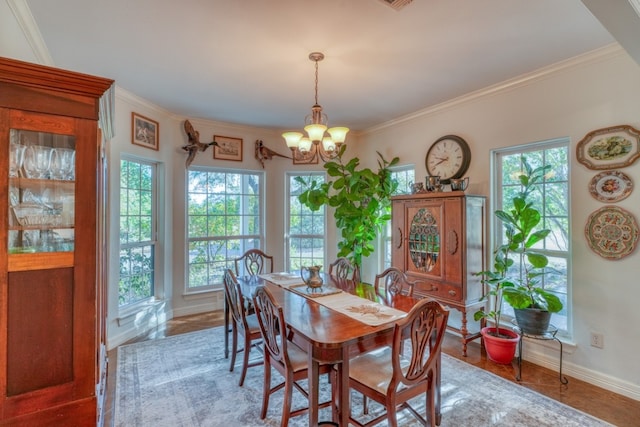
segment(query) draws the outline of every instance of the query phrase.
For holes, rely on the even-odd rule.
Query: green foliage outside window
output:
[[[153,219],[154,211],[154,166],[134,161],[122,160],[120,178],[120,234],[119,285],[119,306],[127,305],[153,296],[154,290],[154,223]]]

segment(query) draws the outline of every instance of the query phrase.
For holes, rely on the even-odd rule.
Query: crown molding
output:
[[[39,63],[43,65],[55,66],[54,62],[27,3],[26,0],[7,0],[7,3]]]
[[[399,117],[364,130],[359,133],[365,135],[377,132],[390,127],[406,122],[436,114],[476,100],[520,87],[533,84],[549,77],[554,74],[577,68],[618,56],[626,55],[626,51],[617,43],[613,43],[604,47],[554,64],[497,84],[481,89],[424,109]]]

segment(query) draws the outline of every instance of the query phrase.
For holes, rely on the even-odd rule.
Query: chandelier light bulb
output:
[[[308,153],[310,150],[312,145],[312,141],[308,138],[306,137],[302,137],[299,141],[299,143],[298,148],[301,153]]]
[[[294,149],[298,148],[300,141],[300,140],[303,136],[304,135],[300,132],[286,132],[282,134],[284,138],[288,147],[293,150]]]

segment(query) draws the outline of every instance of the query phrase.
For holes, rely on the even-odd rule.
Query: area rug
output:
[[[219,327],[172,337],[118,347],[118,355],[114,418],[114,427],[176,427],[279,426],[282,403],[282,390],[272,396],[267,417],[264,421],[259,418],[262,394],[263,366],[249,368],[243,387],[238,387],[240,360],[233,372],[229,372],[229,360],[223,356],[223,328]],[[490,426],[521,427],[557,426],[572,427],[610,426],[611,425],[500,377],[443,354],[442,373],[442,427]],[[398,415],[399,427],[420,425],[406,410]],[[306,415],[290,419],[290,427],[309,427]],[[361,414],[361,396],[354,393],[352,400],[353,414]],[[323,379],[321,383],[321,399],[328,399],[331,386]],[[294,390],[294,408],[306,406],[306,400]],[[331,420],[330,409],[320,409],[320,420]],[[371,402],[369,418],[383,409]],[[423,398],[417,398],[415,406],[424,408]],[[275,370],[272,376],[272,384],[281,378]]]

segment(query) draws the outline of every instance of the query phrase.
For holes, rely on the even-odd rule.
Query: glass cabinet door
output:
[[[9,219],[8,250],[10,254],[49,252],[68,252],[74,250],[75,195],[75,152],[76,144],[74,136],[19,129],[10,129],[9,160]]]
[[[408,245],[409,257],[411,261],[410,269],[414,271],[423,272],[433,272],[437,265],[440,257],[440,225],[438,219],[437,213],[427,208],[420,208],[416,211],[411,211],[408,240]]]

